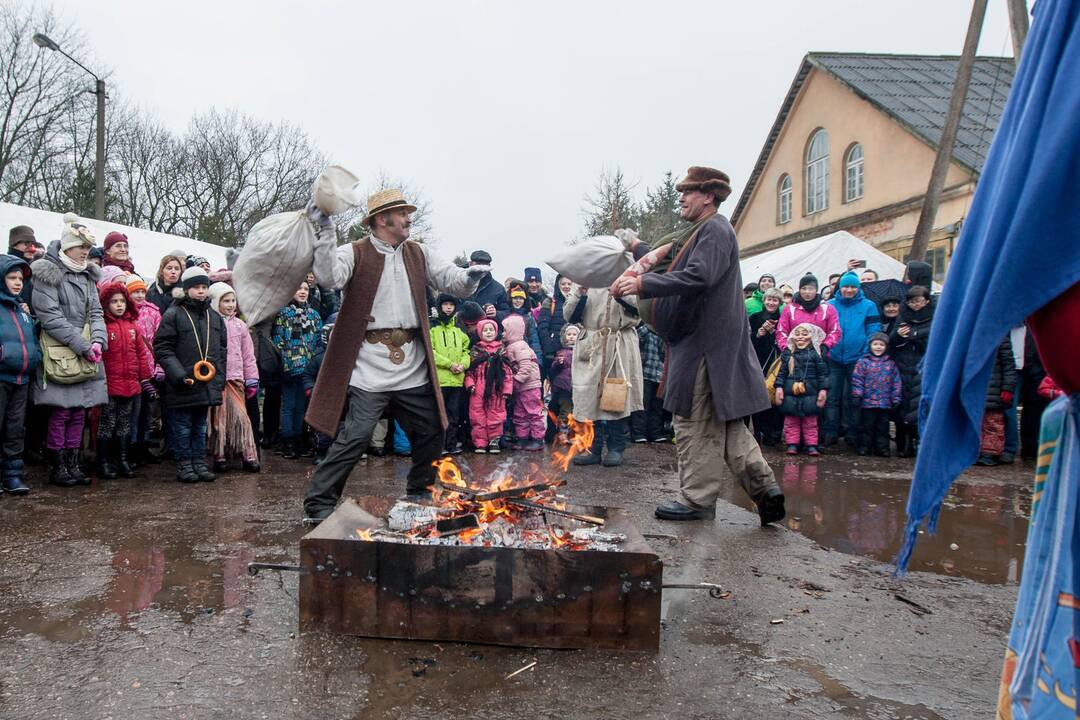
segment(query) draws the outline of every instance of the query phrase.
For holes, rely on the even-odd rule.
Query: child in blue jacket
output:
[[[19,297],[31,273],[29,265],[23,260],[11,255],[0,255],[0,273],[4,280],[0,295],[0,386],[0,487],[11,495],[26,495],[30,489],[23,483],[24,465],[22,457],[24,448],[27,404],[30,378],[41,363],[41,353],[34,329],[33,321]]]

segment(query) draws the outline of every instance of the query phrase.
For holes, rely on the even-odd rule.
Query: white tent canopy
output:
[[[905,265],[846,231],[839,231],[828,235],[754,255],[740,261],[742,275],[744,283],[756,282],[762,274],[772,274],[779,285],[787,284],[797,291],[800,280],[808,271],[816,276],[821,287],[825,285],[829,275],[844,272],[850,259],[866,260],[866,267],[877,272],[880,279],[903,279]]]
[[[226,267],[225,252],[226,248],[180,236],[166,234],[83,217],[84,223],[95,237],[100,247],[109,232],[118,231],[128,236],[131,258],[138,273],[148,280],[155,276],[162,257],[173,250],[183,250],[185,254],[193,254],[205,257],[214,270]],[[0,230],[6,236],[11,227],[24,224],[33,228],[37,240],[47,247],[50,242],[59,238],[63,224],[63,214],[30,208],[8,203],[0,202]]]

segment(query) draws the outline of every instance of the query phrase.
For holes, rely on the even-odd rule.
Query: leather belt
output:
[[[416,339],[418,330],[414,328],[389,328],[366,331],[365,339],[368,343],[385,345],[389,350],[391,362],[396,365],[402,364],[405,359],[405,354],[402,348]]]

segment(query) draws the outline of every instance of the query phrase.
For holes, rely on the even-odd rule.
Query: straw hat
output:
[[[387,189],[375,193],[369,196],[367,205],[368,211],[360,223],[365,227],[369,227],[370,219],[379,213],[398,208],[406,208],[410,213],[416,212],[417,207],[407,202],[400,189]]]

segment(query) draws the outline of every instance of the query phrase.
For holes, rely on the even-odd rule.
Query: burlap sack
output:
[[[633,259],[619,239],[613,236],[595,236],[558,250],[546,260],[547,264],[563,276],[584,287],[591,288],[607,288],[633,263]]]

